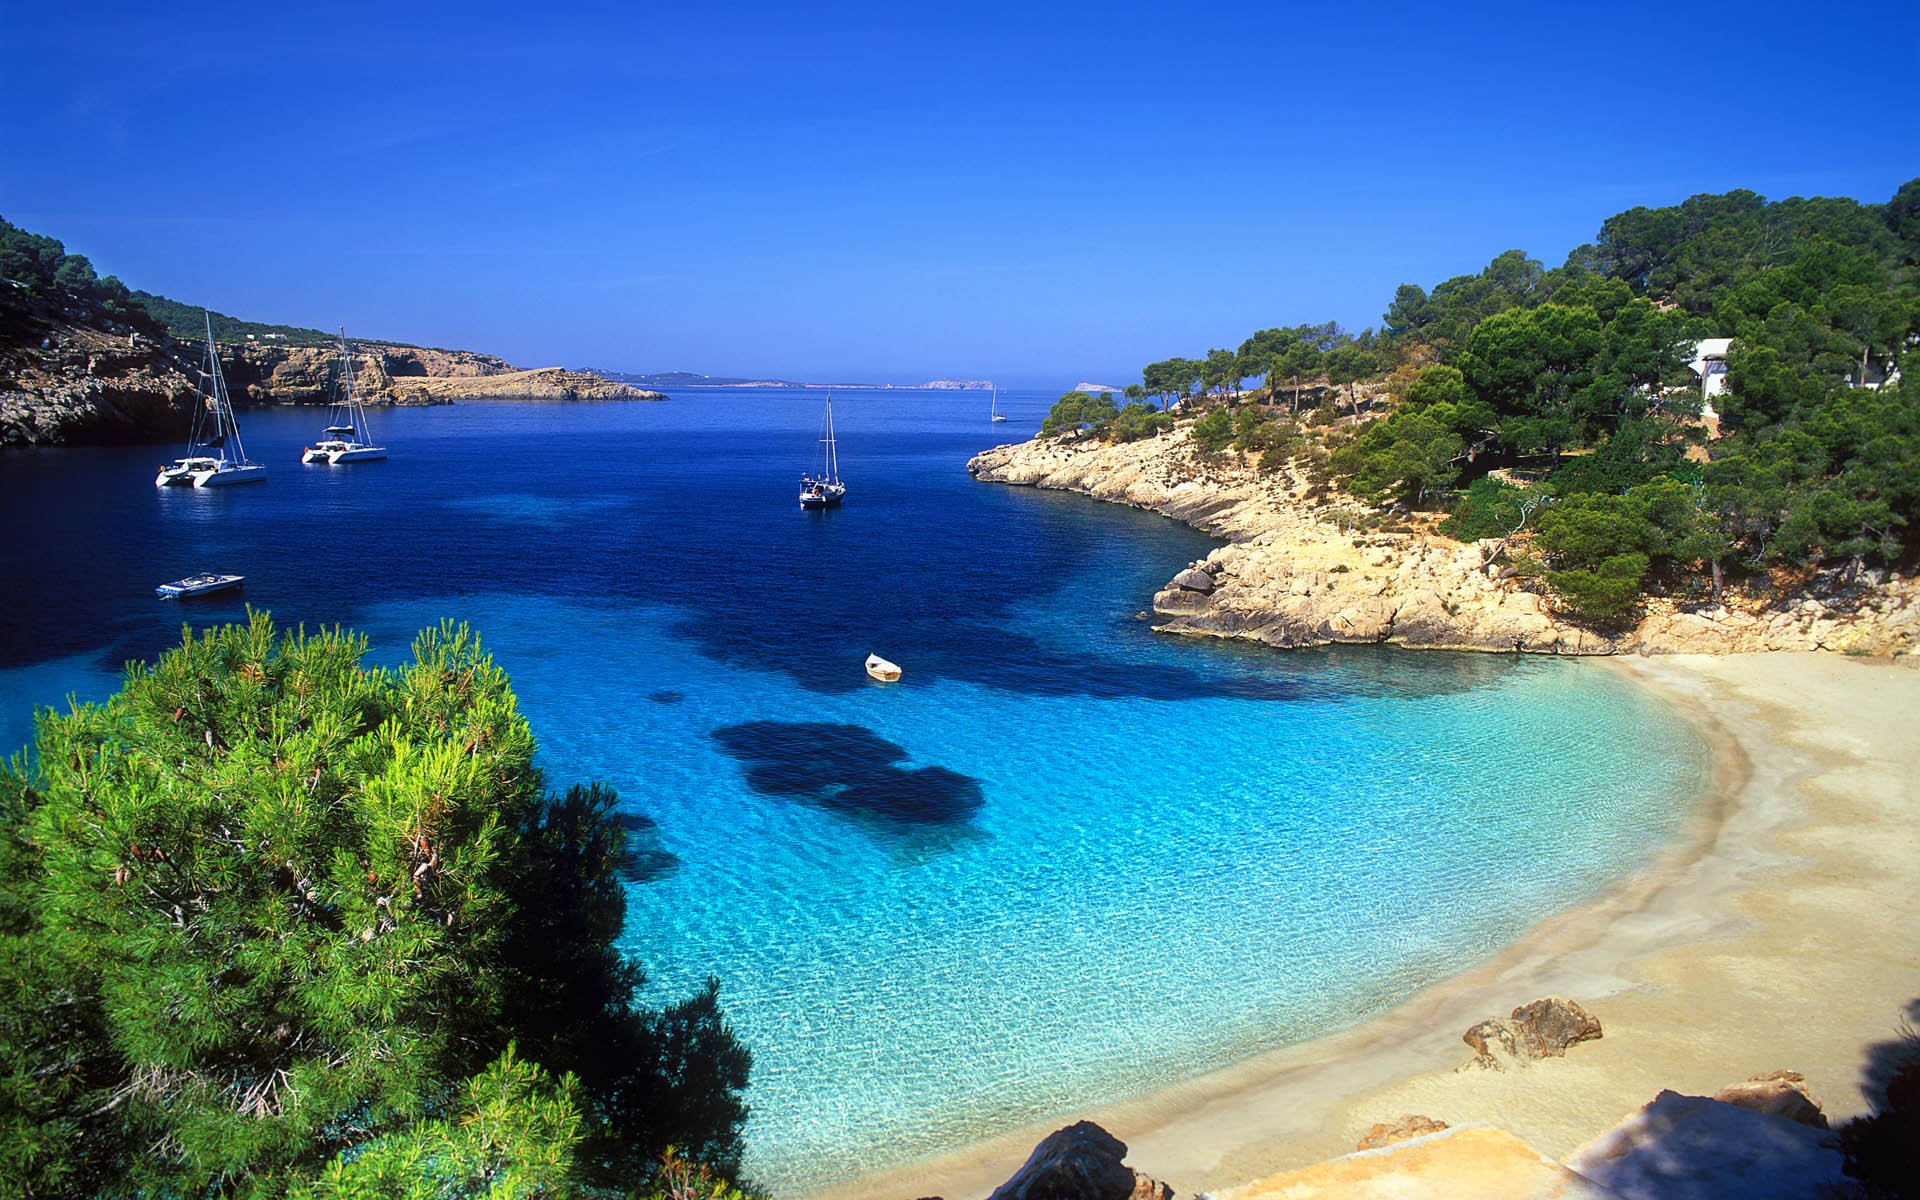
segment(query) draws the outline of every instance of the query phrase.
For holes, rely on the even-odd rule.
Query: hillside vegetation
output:
[[[1733,584],[1754,595],[1802,585],[1840,592],[1887,568],[1911,568],[1920,554],[1920,381],[1901,378],[1920,344],[1920,178],[1882,205],[1823,198],[1769,201],[1749,191],[1697,196],[1673,207],[1632,209],[1603,221],[1597,237],[1551,270],[1517,249],[1496,256],[1481,273],[1397,289],[1379,327],[1352,334],[1331,323],[1262,329],[1231,349],[1149,363],[1121,406],[1112,397],[1067,393],[1042,433],[1132,440],[1167,428],[1169,401],[1194,418],[1193,439],[1210,453],[1242,453],[1267,465],[1303,462],[1329,483],[1408,521],[1446,517],[1439,529],[1464,541],[1492,537],[1561,610],[1602,626],[1629,620],[1647,591],[1713,603]],[[1702,382],[1688,367],[1697,341],[1731,337],[1725,391],[1704,414]]]

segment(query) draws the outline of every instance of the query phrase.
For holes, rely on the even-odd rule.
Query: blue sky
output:
[[[909,382],[933,376],[992,377],[1012,386],[1131,381],[1144,360],[1236,343],[1255,327],[1311,320],[1374,324],[1399,281],[1433,284],[1517,245],[1554,264],[1617,210],[1730,188],[1882,201],[1920,170],[1920,26],[1909,5],[1436,5],[396,4],[369,6],[0,3],[0,215],[64,241],[128,283],[245,317],[496,352],[518,363]]]

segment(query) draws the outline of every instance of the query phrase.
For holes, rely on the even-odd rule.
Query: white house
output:
[[[1702,416],[1713,418],[1718,416],[1713,406],[1712,399],[1726,390],[1727,357],[1733,338],[1711,338],[1697,341],[1693,348],[1689,367],[1699,381],[1702,391]]]

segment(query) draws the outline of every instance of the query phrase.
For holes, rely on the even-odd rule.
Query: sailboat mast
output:
[[[210,310],[203,310],[206,326],[210,370],[212,379],[216,417],[216,434],[224,434],[231,439],[235,453],[234,461],[243,464],[249,462],[231,407],[230,399],[219,363],[210,324]]]
[[[827,473],[829,482],[837,483],[837,448],[833,428],[831,404],[831,398],[829,393],[826,406],[826,425]]]
[[[370,431],[364,428],[364,415],[356,404],[352,372],[352,352],[342,327],[340,331],[343,371],[344,401],[348,418],[347,424],[353,428],[353,441],[364,444],[371,443]]]

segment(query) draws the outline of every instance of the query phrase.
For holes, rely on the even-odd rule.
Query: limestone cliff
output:
[[[369,404],[444,404],[470,400],[661,400],[664,395],[593,375],[554,367],[523,371],[498,358],[478,353],[375,344],[354,344],[355,388]],[[337,347],[298,347],[249,342],[222,348],[223,367],[235,397],[257,404],[325,404],[334,398],[342,358]]]
[[[205,347],[152,330],[140,331],[73,297],[37,298],[9,280],[0,285],[0,445],[164,441],[182,437],[194,401]],[[355,346],[355,379],[361,395],[372,404],[441,404],[490,399],[575,401],[666,399],[659,393],[560,368],[520,370],[498,358],[477,353],[374,344]],[[298,347],[252,341],[219,347],[223,371],[237,405],[331,403],[342,358],[336,347]]]
[[[87,442],[142,441],[179,433],[197,391],[173,344],[139,331],[79,299],[35,297],[14,281],[0,279],[0,445]]]
[[[1893,578],[1843,604],[1811,596],[1705,608],[1652,598],[1638,627],[1617,635],[1596,632],[1556,615],[1547,599],[1488,558],[1495,543],[1462,544],[1433,533],[1368,531],[1357,526],[1367,511],[1356,502],[1319,498],[1309,482],[1290,468],[1268,474],[1234,462],[1202,460],[1185,430],[1124,445],[1041,439],[982,452],[969,463],[970,472],[981,480],[1074,491],[1164,513],[1228,543],[1175,577],[1153,600],[1166,632],[1242,638],[1290,647],[1344,643],[1385,643],[1415,648],[1572,654],[1727,652],[1781,649],[1822,649],[1913,656],[1920,645],[1920,580]]]

